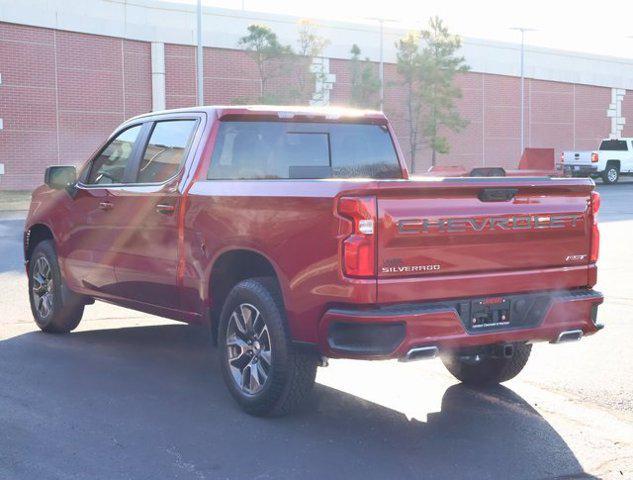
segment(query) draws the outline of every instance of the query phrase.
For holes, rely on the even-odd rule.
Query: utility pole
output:
[[[383,111],[384,103],[384,51],[383,47],[384,41],[384,22],[393,22],[397,21],[393,19],[389,19],[378,17],[369,17],[366,19],[377,21],[379,24],[380,31],[379,54],[379,67],[380,89],[380,111]]]
[[[525,145],[525,130],[524,125],[525,121],[524,116],[524,103],[525,93],[524,82],[525,78],[524,73],[524,53],[525,47],[524,43],[525,37],[525,32],[535,31],[535,29],[523,27],[513,27],[512,30],[521,31],[520,70],[520,88],[521,92],[520,95],[521,99],[520,112],[520,117],[521,154],[522,156],[524,151]]]
[[[203,73],[203,54],[202,31],[202,0],[198,0],[197,5],[197,76],[197,102],[198,106],[204,105]]]

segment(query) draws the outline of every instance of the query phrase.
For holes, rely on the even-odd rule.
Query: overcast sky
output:
[[[360,21],[367,17],[382,17],[397,20],[406,28],[425,22],[431,16],[437,14],[446,21],[451,29],[459,35],[515,42],[519,41],[519,32],[511,31],[511,27],[528,27],[538,30],[526,34],[526,43],[540,46],[614,56],[633,58],[633,38],[627,38],[633,36],[633,0],[590,1],[586,0],[569,1],[551,0],[438,0],[392,0],[386,1],[354,0],[203,0],[204,5],[241,9],[243,4],[247,10],[289,14],[303,17]],[[197,0],[170,0],[194,4]]]

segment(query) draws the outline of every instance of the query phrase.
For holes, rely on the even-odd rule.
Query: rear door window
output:
[[[176,174],[183,163],[196,126],[197,120],[169,120],[156,122],[154,126],[141,161],[137,178],[137,183],[156,183],[163,182]]]
[[[207,179],[292,179],[339,178],[402,178],[402,173],[391,137],[386,127],[381,125],[367,124],[278,122],[252,122],[226,121],[221,123]]]
[[[602,141],[599,150],[610,151],[628,151],[626,140],[619,140],[613,139],[609,140]]]
[[[134,150],[135,143],[141,131],[142,125],[138,125],[127,129],[116,136],[100,153],[93,161],[90,170],[90,172],[86,180],[86,184],[92,185],[101,184],[119,184],[123,183],[126,169]]]

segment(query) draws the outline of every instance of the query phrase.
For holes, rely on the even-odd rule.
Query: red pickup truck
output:
[[[66,333],[78,326],[85,306],[96,299],[185,322],[208,325],[219,350],[223,375],[230,392],[243,409],[255,415],[283,414],[296,407],[312,388],[317,368],[327,357],[340,358],[413,360],[440,356],[450,372],[461,381],[476,385],[502,382],[516,376],[527,362],[533,341],[571,341],[600,330],[596,309],[604,298],[595,290],[599,235],[596,219],[600,201],[590,178],[503,177],[503,170],[490,177],[478,170],[480,176],[410,178],[390,124],[382,113],[345,110],[272,107],[202,107],[141,115],[123,123],[78,171],[69,166],[48,167],[44,185],[35,190],[25,229],[24,248],[32,312],[39,327],[46,332]]]

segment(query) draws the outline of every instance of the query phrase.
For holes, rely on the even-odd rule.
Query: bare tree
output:
[[[295,98],[295,102],[304,102],[310,99],[314,88],[320,80],[324,80],[322,72],[316,72],[312,71],[312,62],[314,58],[322,57],[323,53],[331,41],[319,35],[316,27],[314,23],[307,19],[304,19],[299,21],[298,36],[298,46],[296,54],[294,57],[296,82],[292,93]],[[320,92],[314,92],[318,95]]]

